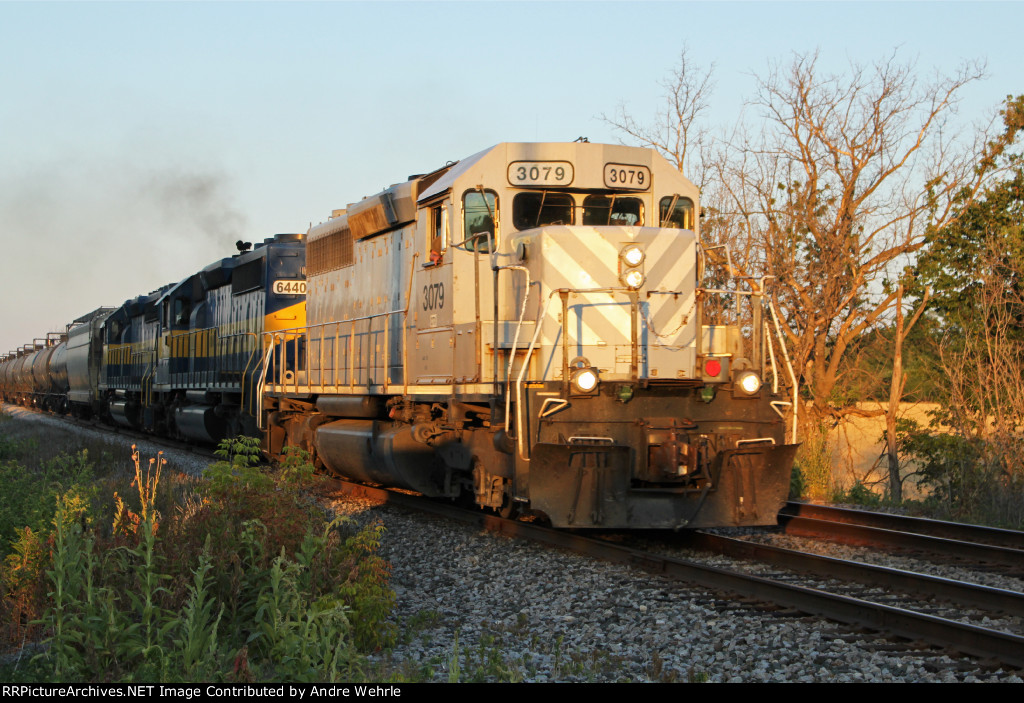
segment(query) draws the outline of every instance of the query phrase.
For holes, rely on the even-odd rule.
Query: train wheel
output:
[[[511,519],[517,517],[519,513],[519,504],[514,501],[510,495],[506,493],[501,507],[496,511],[499,516],[505,519]]]

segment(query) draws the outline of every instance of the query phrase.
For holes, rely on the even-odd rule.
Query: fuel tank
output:
[[[192,440],[214,444],[226,436],[227,428],[226,422],[223,417],[219,416],[214,406],[208,405],[187,405],[176,409],[174,413],[175,425],[180,433]]]
[[[415,426],[363,419],[343,419],[317,427],[315,442],[318,456],[329,469],[337,475],[361,481],[405,488],[433,497],[448,496],[450,492],[445,485],[445,468],[432,447],[416,438]]]

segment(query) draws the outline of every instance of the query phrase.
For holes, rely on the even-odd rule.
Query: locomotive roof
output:
[[[442,193],[450,189],[455,181],[472,167],[501,145],[495,146],[481,151],[458,162],[453,166],[446,173],[427,188],[419,195],[418,201],[428,200],[437,194]]]
[[[311,227],[307,233],[307,241],[312,242],[350,227],[355,237],[359,238],[411,221],[414,216],[408,205],[425,203],[457,187],[461,179],[467,189],[483,184],[494,187],[496,182],[506,182],[506,170],[512,162],[570,162],[578,175],[576,182],[563,187],[588,190],[606,188],[601,179],[607,165],[620,163],[648,167],[656,180],[665,179],[678,182],[674,192],[696,196],[697,188],[655,150],[644,147],[583,142],[502,142],[426,174],[410,177],[409,181],[395,184],[380,192],[367,196],[343,209],[334,211],[329,219]],[[361,218],[373,220],[370,226],[359,226]]]
[[[105,317],[116,310],[116,308],[110,307],[100,307],[72,321],[72,325],[84,323],[88,322],[100,316]]]
[[[460,161],[418,195],[418,202],[424,202],[453,188],[457,181],[478,166],[483,169],[489,166],[491,170],[500,169],[503,179],[505,167],[514,161],[546,161],[567,160],[574,164],[579,174],[601,174],[605,164],[620,161],[650,167],[653,172],[689,183],[672,165],[653,149],[623,145],[582,142],[506,142],[497,144]],[[594,184],[584,184],[579,187],[601,187]]]

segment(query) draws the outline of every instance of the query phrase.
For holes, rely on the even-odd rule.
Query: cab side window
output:
[[[429,261],[435,263],[440,261],[449,242],[448,229],[448,212],[447,203],[443,202],[430,208],[428,233],[429,233]]]
[[[177,326],[186,326],[190,323],[191,307],[191,301],[184,298],[175,298],[174,303],[172,325]]]
[[[463,238],[467,250],[491,253],[491,243],[497,244],[498,199],[496,193],[489,191],[469,191],[463,197],[463,213],[464,225]]]
[[[660,226],[666,228],[673,228],[693,230],[693,204],[690,199],[677,195],[663,197],[659,204],[659,212]]]

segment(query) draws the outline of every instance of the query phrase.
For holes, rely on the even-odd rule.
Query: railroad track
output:
[[[79,418],[60,418],[75,426],[110,434],[137,442],[144,442],[167,449],[182,452],[187,452],[211,460],[216,458],[214,448],[159,436],[123,427],[117,427]]]
[[[923,518],[796,502],[790,501],[779,513],[789,522],[812,519],[828,521],[832,523],[873,528],[1005,547],[1024,550],[1024,532]]]
[[[180,441],[142,432],[119,426],[104,424],[96,420],[89,420],[78,418],[68,415],[61,415],[34,408],[18,405],[2,404],[2,410],[16,417],[18,414],[25,413],[49,419],[59,424],[95,432],[101,435],[110,435],[115,437],[124,438],[134,442],[145,442],[158,447],[191,454],[211,460],[215,459],[214,448]]]
[[[858,546],[869,546],[917,552],[922,552],[973,564],[999,565],[1019,576],[1024,576],[1024,533],[1015,531],[988,527],[818,505],[790,502],[780,511],[779,522],[786,535],[823,539]]]
[[[960,620],[964,608],[983,608],[997,618],[1024,618],[1024,594],[961,583],[956,581],[800,553],[699,532],[681,540],[687,546],[749,560],[772,569],[796,570],[845,585],[816,583],[812,586],[795,583],[792,574],[774,573],[767,576],[739,568],[726,568],[632,547],[626,544],[553,529],[521,521],[508,520],[476,510],[469,510],[408,495],[331,479],[328,483],[332,495],[348,495],[390,503],[476,525],[493,532],[546,544],[609,561],[627,564],[691,584],[761,602],[769,608],[781,608],[948,649],[1017,668],[1024,668],[1024,635]],[[898,587],[901,591],[941,596],[950,604],[940,609],[928,603],[919,610],[880,601],[889,599]],[[884,598],[868,591],[880,589]]]

